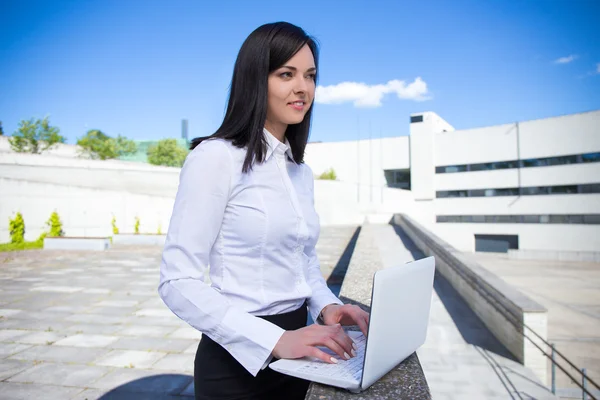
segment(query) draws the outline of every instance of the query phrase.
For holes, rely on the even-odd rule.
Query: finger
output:
[[[343,329],[341,325],[337,325],[334,332],[335,334],[334,339],[343,349],[347,354],[354,356],[356,355],[352,340]]]
[[[362,316],[358,321],[358,325],[361,331],[365,337],[367,336],[368,328],[368,316]]]
[[[323,345],[325,346],[334,352],[343,360],[347,360],[351,357],[349,352],[343,348],[342,347],[336,340],[330,337],[331,338],[325,339]]]
[[[319,359],[322,361],[331,364],[336,363],[339,361],[337,359],[317,348],[318,347],[307,346],[307,354],[305,355],[310,356]]]

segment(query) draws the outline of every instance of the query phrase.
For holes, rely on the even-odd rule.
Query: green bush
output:
[[[38,240],[34,242],[24,242],[18,243],[8,243],[0,244],[0,252],[15,251],[35,249],[39,249],[43,248],[43,241]]]
[[[135,234],[139,234],[140,222],[139,216],[138,218],[136,215],[135,220]]]
[[[24,242],[25,229],[25,225],[23,217],[21,213],[18,211],[14,219],[9,219],[9,228],[11,239],[11,243],[15,244]]]
[[[116,224],[116,218],[114,215],[111,222],[113,234],[119,234],[119,230]]]
[[[155,165],[159,165],[175,167],[182,167],[189,151],[178,144],[176,139],[162,139],[157,144],[149,146],[147,151],[148,163]]]
[[[55,210],[51,215],[49,219],[45,224],[49,226],[50,230],[50,231],[47,236],[50,237],[60,237],[64,236],[64,232],[62,229],[62,222],[57,212]]]
[[[331,169],[327,170],[321,174],[318,178],[318,179],[325,180],[336,180],[337,178],[336,174],[333,168],[329,168]]]
[[[162,234],[162,228],[160,223],[159,222],[158,227],[157,234],[160,235]]]

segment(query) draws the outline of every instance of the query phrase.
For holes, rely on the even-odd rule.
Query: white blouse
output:
[[[254,376],[265,366],[284,330],[273,324],[255,316],[285,313],[297,309],[307,300],[314,321],[325,306],[333,303],[342,304],[329,289],[321,273],[315,247],[320,231],[319,218],[314,208],[314,184],[312,172],[306,164],[295,164],[288,142],[282,143],[265,130],[268,146],[265,163],[255,163],[250,173],[241,173],[246,151],[220,138],[203,141],[188,155],[180,174],[180,182],[162,256],[159,293],[164,302],[177,316],[221,345]],[[204,283],[204,272],[209,267],[211,285]]]

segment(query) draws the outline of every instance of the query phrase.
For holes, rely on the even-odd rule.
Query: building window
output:
[[[411,189],[410,181],[411,183],[410,169],[400,169],[398,170],[384,170],[384,173],[388,187],[399,188],[409,190]]]
[[[493,170],[519,168],[538,167],[564,165],[582,163],[600,162],[600,152],[591,153],[541,158],[492,162],[459,165],[443,166],[436,166],[436,173],[448,173]]]
[[[467,190],[436,191],[436,198],[476,197],[491,197],[506,196],[550,195],[569,194],[581,194],[600,193],[600,184],[584,184],[580,185],[563,185],[539,187],[504,188],[477,189]]]
[[[537,224],[587,224],[600,225],[600,214],[574,214],[570,215],[560,214],[552,215],[440,215],[436,216],[437,223],[488,223]]]
[[[415,116],[411,116],[410,119],[410,123],[418,123],[423,122],[423,115],[417,115]]]
[[[600,162],[600,152],[598,152],[594,153],[582,154],[581,157],[583,163],[596,162]]]

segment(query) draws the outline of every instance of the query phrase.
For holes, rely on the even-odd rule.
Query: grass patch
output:
[[[35,241],[31,242],[11,243],[4,243],[0,244],[0,252],[17,251],[26,250],[39,249],[43,249],[43,241]]]

